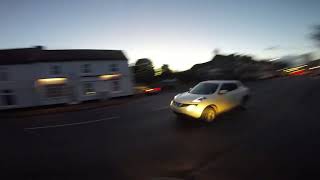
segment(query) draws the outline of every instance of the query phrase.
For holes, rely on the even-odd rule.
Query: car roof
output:
[[[202,83],[242,83],[240,81],[236,80],[209,80],[205,81],[200,82]]]

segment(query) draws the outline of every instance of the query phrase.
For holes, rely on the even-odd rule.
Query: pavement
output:
[[[225,180],[242,179],[310,179],[316,179],[320,176],[318,168],[320,144],[320,120],[318,110],[318,102],[320,98],[320,85],[319,80],[306,77],[292,77],[275,79],[253,82],[248,84],[252,92],[252,97],[247,111],[242,111],[237,109],[222,115],[214,122],[210,124],[200,122],[190,119],[178,120],[169,108],[169,102],[177,92],[165,92],[158,95],[143,97],[126,103],[108,107],[102,107],[73,112],[67,112],[29,117],[12,117],[1,120],[2,124],[0,133],[2,145],[0,152],[0,166],[3,175],[12,177],[21,175],[25,179],[117,179],[147,180],[165,177],[184,179],[221,179]]]
[[[113,98],[105,100],[96,100],[88,101],[80,103],[72,104],[58,104],[54,105],[40,106],[24,108],[15,109],[1,110],[0,113],[0,118],[23,118],[31,116],[35,116],[52,114],[69,112],[78,111],[101,108],[102,107],[106,107],[110,106],[123,104],[141,97],[144,95],[142,94],[135,94],[137,95],[126,96]]]

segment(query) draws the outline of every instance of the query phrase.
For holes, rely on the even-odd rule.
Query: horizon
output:
[[[312,52],[317,60],[319,56],[319,51],[315,44],[309,37],[313,26],[320,23],[318,19],[320,13],[316,8],[320,6],[320,2],[313,0],[306,3],[296,0],[279,2],[274,0],[259,2],[247,0],[234,2],[230,1],[209,1],[205,0],[199,1],[162,1],[152,2],[143,0],[135,1],[72,1],[46,1],[35,0],[18,2],[6,1],[0,1],[0,19],[4,26],[0,31],[3,37],[0,43],[0,49],[31,47],[33,45],[42,45],[47,49],[100,49],[123,50],[129,60],[129,64],[135,63],[137,59],[149,57],[157,68],[164,64],[168,64],[171,69],[179,71],[189,69],[192,65],[209,61],[214,57],[213,49],[219,49],[221,54],[243,54],[252,56],[256,59],[271,59],[291,55],[297,55]]]

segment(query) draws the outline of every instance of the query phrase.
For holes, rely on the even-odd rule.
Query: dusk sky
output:
[[[309,37],[313,26],[320,23],[320,0],[176,0],[96,0],[0,0],[0,20],[1,24],[0,33],[0,48],[7,48],[28,47],[38,45],[42,45],[49,49],[83,48],[90,49],[119,49],[125,51],[129,59],[129,63],[133,63],[139,58],[150,58],[156,67],[167,64],[174,70],[185,70],[194,64],[208,61],[212,58],[214,49],[219,48],[222,54],[234,53],[249,54],[259,59],[266,58],[275,58],[287,55],[298,54],[317,51],[315,44]]]

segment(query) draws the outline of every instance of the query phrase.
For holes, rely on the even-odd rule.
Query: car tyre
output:
[[[202,117],[200,118],[206,122],[213,122],[211,121],[215,120],[216,116],[216,110],[212,107],[208,107],[204,109],[201,116]]]
[[[244,96],[246,97],[243,97],[241,101],[240,108],[243,110],[247,110],[248,108],[248,106],[249,96]]]

